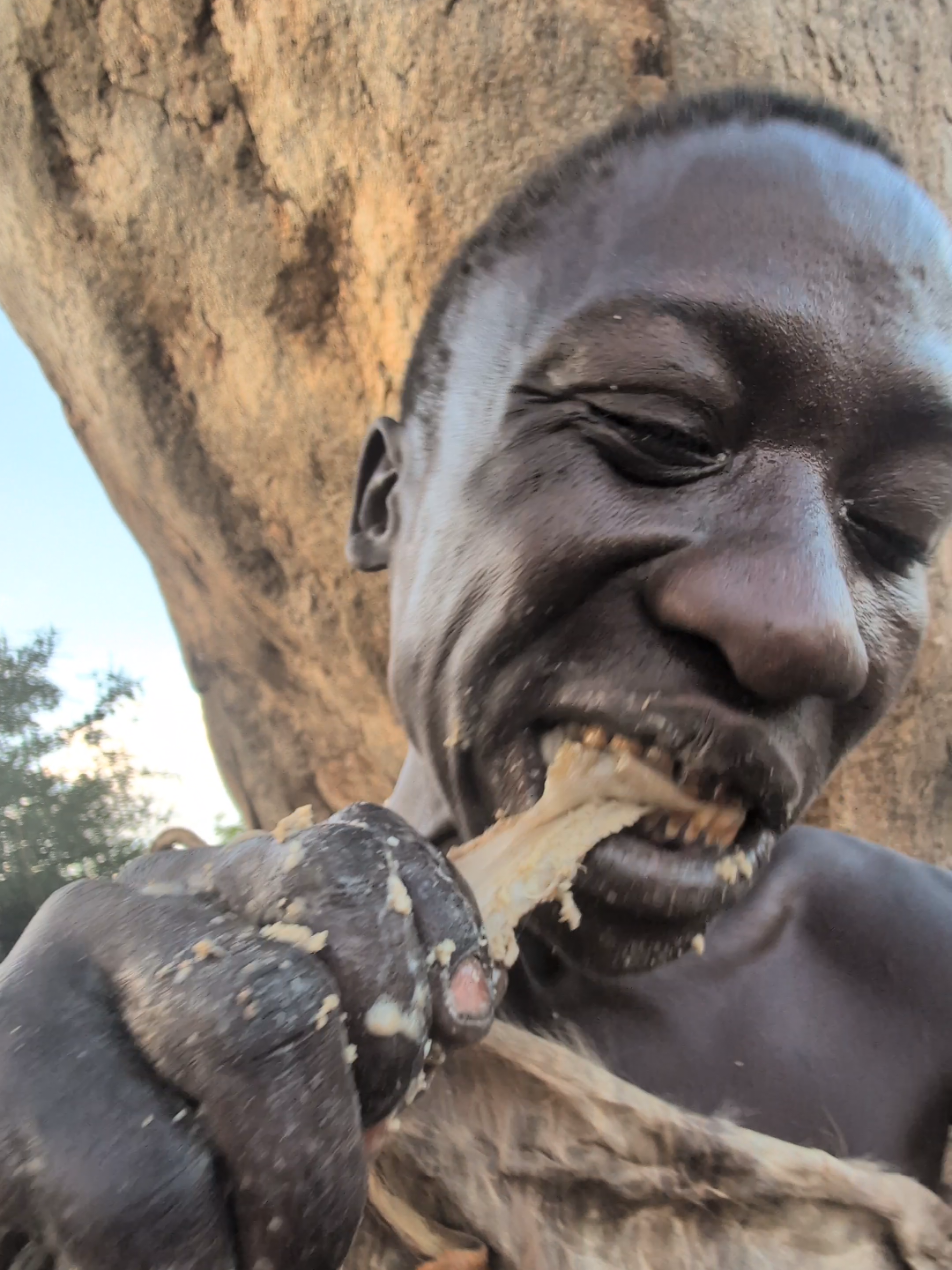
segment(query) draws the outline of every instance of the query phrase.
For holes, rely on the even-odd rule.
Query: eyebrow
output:
[[[628,297],[617,305],[570,320],[555,337],[556,344],[567,343],[566,348],[548,348],[527,365],[523,378],[545,377],[559,394],[596,389],[615,379],[619,387],[631,386],[631,376],[640,379],[647,374],[661,388],[667,379],[681,391],[710,399],[726,408],[737,400],[742,386],[736,369],[724,354],[719,320],[723,311],[716,306],[704,306],[654,296],[633,301]],[[673,322],[683,342],[680,349],[650,347],[652,328],[667,327],[669,333]],[[644,323],[637,344],[633,345],[625,335],[629,325],[628,318]],[[573,328],[583,325],[584,335],[581,340],[573,339]],[[619,337],[617,350],[612,348],[611,336],[617,332]]]
[[[735,405],[754,380],[763,377],[797,379],[804,356],[788,340],[773,337],[756,313],[710,300],[647,293],[601,304],[596,312],[590,309],[568,322],[553,339],[570,344],[563,350],[549,348],[527,366],[524,379],[540,373],[553,383],[556,395],[592,391],[606,386],[630,387],[647,376],[661,391],[669,387],[723,410]],[[952,345],[936,333],[924,334],[917,352],[890,385],[883,385],[882,399],[893,399],[892,415],[902,414],[908,422],[952,438]],[[670,346],[653,358],[649,342],[620,340],[616,355],[604,341],[605,332],[626,331],[628,319],[643,321],[646,336],[653,325],[674,323],[683,341],[681,359],[672,358]],[[579,350],[579,343],[571,340],[573,328],[580,326],[591,339],[591,348]]]

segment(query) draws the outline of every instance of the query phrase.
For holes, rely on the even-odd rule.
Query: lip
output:
[[[768,734],[767,725],[758,718],[724,706],[704,696],[648,697],[638,709],[612,709],[603,701],[596,711],[563,700],[536,710],[535,716],[514,730],[510,714],[508,738],[474,735],[465,752],[451,756],[456,776],[481,796],[469,805],[483,807],[470,833],[479,833],[499,810],[511,815],[530,806],[540,798],[547,770],[540,746],[545,732],[568,725],[593,726],[638,742],[646,751],[657,745],[675,762],[675,780],[691,779],[702,800],[741,803],[749,814],[732,847],[722,854],[654,844],[634,827],[603,840],[588,853],[572,885],[583,913],[598,911],[613,930],[612,944],[625,937],[632,946],[622,959],[625,964],[640,964],[642,957],[630,949],[648,939],[652,947],[650,965],[683,951],[714,915],[735,905],[748,893],[772,853],[774,843],[798,811],[803,787],[792,761]],[[577,935],[545,920],[554,940],[569,942]],[[593,927],[583,920],[587,938],[594,934]],[[605,928],[602,943],[610,938]]]
[[[733,851],[719,858],[666,850],[639,836],[636,830],[627,830],[607,838],[588,853],[573,884],[573,890],[638,918],[662,919],[677,923],[703,919],[740,901],[752,886],[771,853],[778,834],[756,823],[741,830]],[[744,868],[723,868],[738,857],[745,861]]]
[[[546,766],[541,753],[541,737],[551,728],[573,724],[604,728],[609,735],[619,734],[640,743],[647,750],[656,745],[676,761],[676,781],[691,776],[704,799],[739,802],[750,810],[759,828],[778,836],[792,823],[804,800],[803,785],[792,758],[768,733],[767,725],[756,717],[725,706],[707,697],[684,696],[656,697],[648,696],[637,711],[629,706],[614,710],[607,702],[592,710],[564,700],[538,709],[534,715],[520,723],[509,720],[507,728],[474,728],[469,746],[451,760],[455,788],[470,795],[460,800],[475,810],[465,830],[471,837],[483,831],[498,813],[517,814],[538,801],[545,782]]]

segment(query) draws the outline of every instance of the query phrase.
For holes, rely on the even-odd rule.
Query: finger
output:
[[[354,1073],[366,1126],[376,1124],[397,1106],[422,1069],[430,1031],[431,1013],[426,953],[420,943],[409,903],[394,888],[392,862],[363,827],[330,821],[302,831],[282,845],[266,838],[244,843],[222,855],[216,874],[219,891],[229,904],[269,920],[274,935],[280,936],[282,926],[306,931],[326,940],[317,953],[333,971],[347,1015],[347,1030],[357,1051]],[[270,905],[265,909],[255,909],[266,896]]]
[[[493,1015],[493,969],[478,909],[469,887],[441,852],[392,811],[369,804],[356,804],[331,818],[335,822],[365,828],[393,862],[393,868],[408,893],[421,943],[426,950],[433,1017],[433,1036],[443,1044],[468,1043],[481,1038],[489,1030]]]
[[[0,1112],[0,1222],[40,1240],[46,1249],[76,1270],[233,1270],[235,1260],[225,1202],[217,1183],[213,1156],[186,1103],[176,1092],[152,1077],[113,1008],[110,988],[104,973],[59,937],[62,922],[72,916],[72,905],[64,895],[45,909],[4,967],[0,996],[0,1086],[18,1092]]]
[[[171,849],[144,854],[126,863],[116,876],[116,881],[151,895],[178,895],[213,896],[215,891],[214,870],[215,861],[221,854],[223,848],[203,846],[179,850]]]
[[[309,953],[263,939],[238,919],[191,898],[145,895],[115,884],[91,883],[75,897],[73,917],[87,947],[111,983],[122,1018],[140,1048],[162,1078],[197,1104],[197,1121],[223,1161],[234,1188],[234,1212],[242,1265],[269,1264],[278,1270],[340,1265],[361,1217],[366,1185],[359,1107],[348,1061],[348,1039],[338,1009],[326,1009],[338,993],[329,969]]]

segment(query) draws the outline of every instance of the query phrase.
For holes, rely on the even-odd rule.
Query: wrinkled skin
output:
[[[952,513],[952,280],[948,232],[926,198],[877,156],[796,124],[723,127],[647,146],[567,208],[544,208],[534,234],[477,280],[448,316],[445,396],[435,445],[415,417],[375,425],[362,462],[349,551],[355,565],[392,571],[392,694],[413,746],[391,805],[420,834],[439,843],[470,836],[537,797],[543,776],[538,732],[561,720],[587,721],[664,748],[685,768],[747,804],[764,851],[751,880],[683,887],[677,851],[647,872],[636,832],[619,835],[590,854],[576,894],[584,918],[576,933],[540,912],[527,925],[505,1008],[526,1023],[575,1023],[616,1072],[702,1112],[730,1107],[758,1129],[841,1152],[868,1153],[934,1184],[950,1115],[952,891],[938,871],[838,835],[790,827],[842,757],[898,695],[926,625],[925,566]],[[233,848],[148,858],[113,883],[79,883],[49,902],[0,972],[0,1224],[39,1236],[81,1270],[272,1265],[277,1270],[338,1265],[359,1216],[365,1182],[363,1133],[396,1106],[424,1062],[425,1035],[448,1045],[475,1039],[489,1026],[492,990],[475,912],[438,854],[394,814],[361,807],[301,838],[302,859],[287,871],[289,847],[264,838]],[[358,1030],[382,992],[425,1015],[419,1035],[381,1041]],[[315,955],[269,942],[257,932],[299,900],[307,927],[328,932],[327,948]],[[411,916],[386,907],[394,868],[414,901]],[[177,968],[206,937],[219,949],[182,976]],[[446,938],[455,946],[445,970],[427,954]],[[321,1030],[313,1023],[330,994],[342,999]],[[678,956],[700,926],[706,954]]]

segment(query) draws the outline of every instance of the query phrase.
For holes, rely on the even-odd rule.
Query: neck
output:
[[[387,802],[387,807],[401,816],[423,836],[436,844],[459,835],[450,809],[434,777],[417,751],[411,746],[393,792]]]

